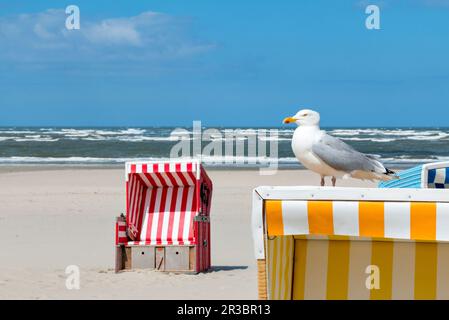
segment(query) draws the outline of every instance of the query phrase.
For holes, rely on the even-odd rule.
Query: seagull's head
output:
[[[294,116],[285,118],[282,123],[296,123],[297,125],[308,126],[312,126],[319,125],[320,120],[320,116],[318,112],[308,109],[305,109],[298,111]]]

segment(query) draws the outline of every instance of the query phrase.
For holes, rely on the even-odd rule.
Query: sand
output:
[[[274,176],[261,176],[257,170],[207,170],[214,183],[214,190],[211,216],[212,268],[210,272],[197,275],[168,274],[152,271],[137,271],[114,273],[114,218],[124,211],[125,201],[124,173],[122,168],[72,168],[50,167],[0,167],[0,299],[257,299],[256,269],[252,243],[250,221],[252,188],[261,185],[318,185],[319,177],[313,173],[301,170],[281,170]],[[77,265],[80,271],[80,289],[67,290],[65,268],[70,265]],[[339,182],[339,186],[374,186],[373,183],[349,179]]]

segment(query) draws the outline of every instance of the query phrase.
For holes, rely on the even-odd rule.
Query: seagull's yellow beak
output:
[[[298,120],[292,117],[288,117],[284,119],[283,122],[285,124],[297,122],[295,121]]]

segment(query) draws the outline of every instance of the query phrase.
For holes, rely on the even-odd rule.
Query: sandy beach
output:
[[[212,268],[210,272],[197,275],[168,274],[151,271],[138,271],[114,273],[114,218],[124,211],[125,203],[124,170],[120,168],[112,168],[16,167],[0,167],[0,244],[0,299],[257,299],[257,291],[255,261],[253,254],[250,221],[252,188],[261,185],[318,185],[319,177],[313,173],[301,170],[281,170],[275,175],[263,176],[256,170],[208,170],[214,186],[211,216],[212,240]],[[68,290],[65,284],[66,280],[65,267],[76,264],[80,269],[80,290]],[[374,186],[372,182],[363,182],[350,179],[337,182],[339,186]]]

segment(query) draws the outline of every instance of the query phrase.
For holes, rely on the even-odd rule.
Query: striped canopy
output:
[[[127,210],[126,220],[130,237],[133,239],[127,245],[188,245],[196,242],[193,227],[193,221],[199,210],[200,184],[200,178],[207,176],[198,161],[186,161],[182,162],[131,162],[126,164]],[[211,180],[206,178],[206,183]]]
[[[367,201],[324,201],[304,200],[300,201],[278,200],[265,200],[266,222],[269,236],[296,235],[305,235],[350,236],[374,238],[383,238],[415,240],[449,241],[449,203],[441,202],[403,202]]]

